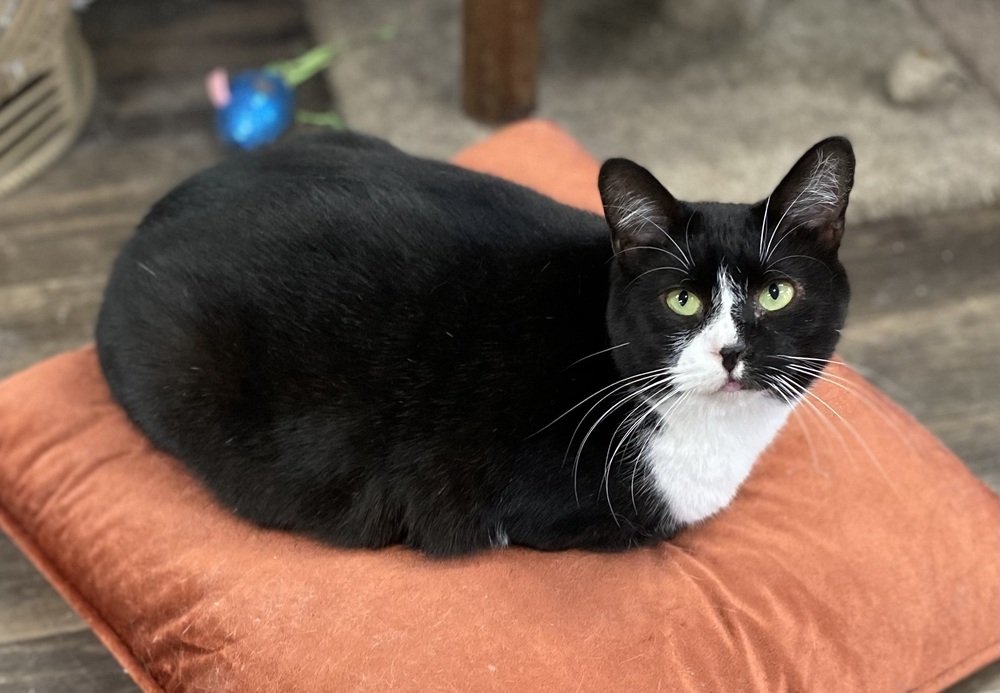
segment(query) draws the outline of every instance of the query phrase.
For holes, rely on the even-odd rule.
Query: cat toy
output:
[[[297,121],[304,123],[343,129],[343,121],[335,111],[324,113],[296,110],[296,88],[332,63],[333,59],[346,48],[347,44],[331,44],[318,46],[295,59],[269,64],[259,69],[239,72],[231,78],[225,68],[217,68],[208,74],[205,81],[208,97],[216,111],[215,126],[220,139],[227,145],[249,150],[275,141]],[[396,31],[391,27],[386,27],[372,33],[372,39],[383,41],[391,39]]]

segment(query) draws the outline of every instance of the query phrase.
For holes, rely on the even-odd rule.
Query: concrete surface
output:
[[[887,69],[906,51],[917,49],[969,67],[971,58],[989,62],[989,49],[977,51],[975,37],[962,48],[962,22],[938,6],[936,14],[949,18],[947,38],[930,13],[922,12],[909,0],[771,0],[754,31],[705,35],[671,26],[663,0],[544,0],[543,61],[537,115],[557,121],[599,157],[628,156],[649,167],[679,198],[748,201],[763,198],[802,152],[817,140],[832,134],[847,134],[855,143],[860,166],[850,212],[855,222],[995,205],[1000,198],[1000,101],[986,85],[988,69],[965,69],[965,80],[944,101],[912,107],[892,104],[885,85]],[[340,108],[352,127],[388,138],[408,151],[443,158],[491,130],[468,120],[460,110],[461,3],[456,0],[425,0],[403,3],[392,0],[306,0],[307,16],[317,39],[341,40],[390,23],[399,33],[391,43],[362,45],[346,51],[328,74]],[[975,23],[989,39],[989,17],[1000,16],[1000,5],[990,0],[931,0],[978,13]]]
[[[1000,103],[1000,4],[995,0],[916,0],[916,4],[933,24],[959,58],[965,62],[974,74],[982,80]]]

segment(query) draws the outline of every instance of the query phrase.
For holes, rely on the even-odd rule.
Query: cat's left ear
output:
[[[766,210],[766,225],[776,224],[787,230],[798,229],[811,234],[823,245],[835,251],[839,246],[844,230],[844,220],[850,193],[854,182],[855,158],[851,144],[845,137],[831,137],[816,144],[800,158],[766,201],[758,204]]]
[[[621,255],[622,261],[628,262],[633,254],[626,251],[650,247],[662,247],[668,239],[668,235],[680,222],[682,211],[678,202],[656,179],[648,170],[629,160],[617,158],[606,161],[601,168],[598,183],[606,218],[610,228],[614,252]]]

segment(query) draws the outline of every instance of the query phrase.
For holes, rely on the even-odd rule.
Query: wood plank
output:
[[[130,141],[114,140],[103,142],[96,139],[79,143],[55,167],[11,198],[0,201],[0,220],[4,229],[16,223],[43,223],[48,219],[102,212],[131,211],[138,219],[155,200],[186,176],[217,161],[222,155],[221,149],[207,133],[194,131],[144,137]]]
[[[4,270],[0,277],[0,286],[12,286],[33,281],[45,272],[54,277],[88,274],[107,275],[111,260],[117,253],[123,242],[130,236],[137,217],[135,213],[111,213],[54,220],[36,227],[38,235],[27,235],[22,242],[12,242],[10,236],[0,237],[0,261]],[[0,316],[6,308],[0,305]],[[11,235],[15,235],[19,229],[13,229]]]
[[[298,2],[277,3],[264,0],[101,0],[82,15],[84,33],[96,56],[99,84],[96,108],[80,140],[60,162],[18,193],[0,201],[0,376],[90,340],[107,271],[119,247],[154,201],[180,180],[226,155],[213,134],[213,115],[202,89],[203,74],[217,66],[240,68],[261,66],[266,61],[292,58],[311,47]],[[4,535],[0,535],[0,693],[124,693],[138,690],[111,655]],[[324,111],[331,103],[323,81],[316,78],[298,90],[304,108]]]
[[[103,272],[72,277],[56,278],[8,287],[0,292],[0,342],[5,347],[0,355],[0,373],[13,372],[49,355],[74,348],[92,340],[92,334],[106,278]]]
[[[986,209],[978,211],[894,221],[847,229],[841,256],[850,277],[853,291],[849,322],[858,317],[882,313],[893,314],[908,307],[939,303],[957,304],[966,296],[979,292],[996,291],[1000,283],[1000,209]]]
[[[962,302],[961,306],[935,305],[872,317],[858,322],[845,331],[840,353],[866,376],[936,434],[985,481],[995,489],[1000,488],[1000,470],[996,469],[997,453],[1000,449],[1000,404],[995,397],[1000,388],[1000,372],[997,368],[1000,333],[995,317],[1000,315],[1000,295],[987,294],[973,297]]]
[[[75,632],[86,629],[86,625],[75,613],[68,609],[64,601],[44,580],[40,580],[34,568],[6,536],[0,533],[0,632],[0,646],[31,639],[35,639],[58,634]],[[0,665],[0,677],[4,670]]]
[[[842,256],[851,278],[853,291],[851,311],[839,350],[841,355],[936,434],[992,489],[1000,490],[1000,471],[995,463],[1000,449],[1000,369],[1000,222],[1000,209],[986,209],[935,217],[921,217],[848,229]]]
[[[87,629],[20,641],[0,644],[0,693],[26,693],[33,690],[39,693],[134,693],[138,689],[124,670],[110,658],[103,646]]]

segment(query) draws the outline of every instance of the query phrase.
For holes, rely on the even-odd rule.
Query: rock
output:
[[[913,105],[945,101],[954,97],[963,87],[966,80],[955,59],[947,54],[921,48],[904,51],[894,60],[886,75],[886,86],[889,97],[895,103],[903,105]]]

